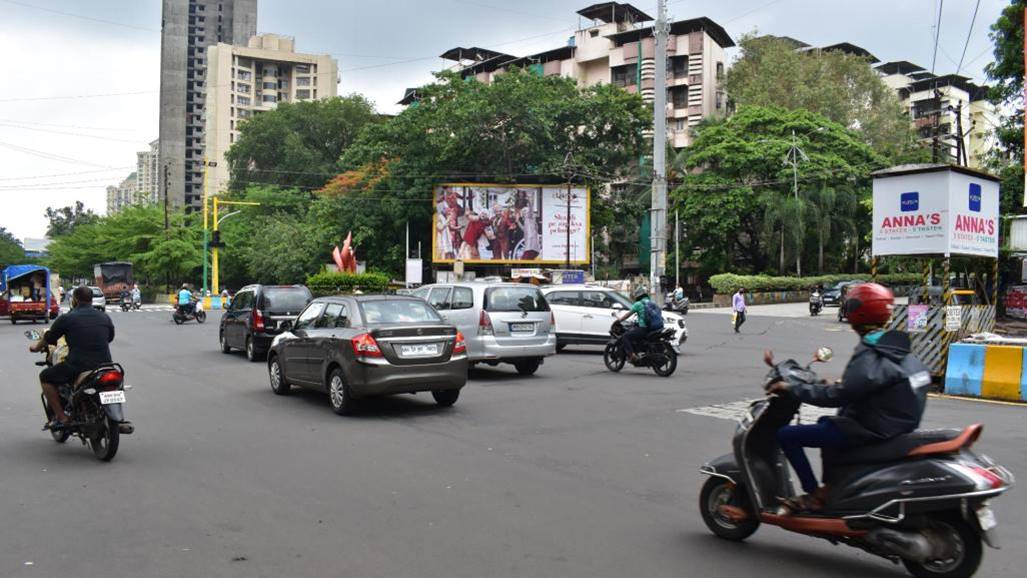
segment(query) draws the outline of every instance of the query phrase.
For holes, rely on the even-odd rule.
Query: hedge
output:
[[[307,285],[314,296],[321,296],[351,293],[358,290],[364,293],[375,293],[384,292],[389,288],[389,275],[375,272],[359,274],[336,272],[321,272],[307,277]]]
[[[716,293],[723,294],[733,293],[742,287],[753,292],[782,291],[797,291],[806,290],[817,285],[822,285],[827,288],[841,281],[869,281],[872,277],[868,274],[835,274],[805,277],[796,277],[757,275],[739,275],[727,273],[712,276],[709,281]],[[913,273],[878,274],[878,282],[887,285],[908,285],[922,283],[921,275]]]

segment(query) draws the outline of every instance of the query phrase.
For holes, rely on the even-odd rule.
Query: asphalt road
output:
[[[119,332],[113,350],[128,372],[128,415],[137,425],[112,463],[100,463],[74,439],[60,447],[43,431],[33,354],[26,352],[25,325],[0,324],[0,574],[9,577],[459,577],[904,576],[899,566],[855,550],[765,527],[742,545],[715,539],[703,526],[696,507],[702,462],[729,451],[731,403],[758,396],[764,347],[802,360],[821,344],[835,348],[838,357],[820,370],[825,377],[839,374],[855,340],[828,313],[824,318],[751,317],[740,336],[732,333],[726,314],[696,312],[687,317],[691,334],[676,374],[668,380],[638,368],[610,375],[595,350],[572,348],[547,362],[533,378],[520,378],[509,368],[475,370],[456,407],[439,410],[426,394],[373,401],[357,417],[336,417],[324,396],[304,391],[283,398],[271,394],[263,365],[217,351],[217,312],[203,325],[174,326],[168,312],[111,312]],[[983,421],[986,427],[978,447],[1022,476],[1027,470],[1026,408],[932,398],[924,426],[945,428]],[[1027,550],[1027,509],[1016,488],[997,503],[1003,550],[987,550],[980,576],[1018,576]]]

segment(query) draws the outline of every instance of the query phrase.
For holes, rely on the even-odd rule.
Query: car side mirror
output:
[[[288,331],[292,330],[293,326],[293,321],[289,320],[285,320],[281,322],[280,327],[283,330]]]
[[[626,307],[622,306],[624,305],[618,302],[615,302],[612,307],[615,310],[626,310]]]

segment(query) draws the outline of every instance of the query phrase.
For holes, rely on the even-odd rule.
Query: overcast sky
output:
[[[80,200],[100,214],[105,210],[105,186],[117,183],[134,169],[135,153],[158,136],[160,0],[0,0],[0,155],[0,224],[19,238],[44,236],[46,206],[65,206]],[[341,94],[362,93],[373,100],[381,112],[395,112],[404,88],[426,83],[443,64],[437,55],[454,46],[482,46],[521,56],[563,45],[579,24],[576,11],[594,2],[586,0],[259,0],[258,31],[294,35],[298,51],[331,54],[340,62]],[[815,46],[847,41],[865,47],[883,61],[909,60],[931,68],[937,0],[670,0],[669,9],[672,20],[706,16],[721,24],[735,38],[748,31],[792,36]],[[950,0],[944,3],[936,73],[954,73],[962,54],[976,0]],[[983,67],[992,59],[988,30],[1008,1],[982,0],[966,53],[963,73],[984,82]],[[633,3],[655,17],[655,0]]]

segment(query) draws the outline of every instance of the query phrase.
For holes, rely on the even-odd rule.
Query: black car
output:
[[[833,306],[840,307],[843,299],[843,288],[851,285],[858,284],[858,281],[842,281],[844,282],[839,282],[833,286],[826,289],[822,297],[824,307]]]
[[[295,385],[327,392],[333,409],[339,415],[352,411],[356,398],[430,391],[438,405],[451,406],[456,402],[467,378],[468,364],[466,343],[462,334],[422,299],[410,296],[361,295],[317,298],[306,307],[289,330],[276,338],[268,356],[269,380],[274,393],[284,395]]]
[[[274,337],[282,332],[284,322],[292,323],[300,312],[313,299],[311,293],[307,287],[300,285],[281,286],[259,285],[249,285],[241,289],[236,293],[221,320],[219,339],[222,352],[228,353],[233,349],[242,349],[250,361],[258,361],[264,358]]]

